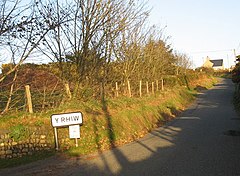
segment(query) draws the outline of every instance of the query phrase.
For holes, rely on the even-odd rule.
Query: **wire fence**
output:
[[[0,95],[1,99],[0,108],[1,112],[3,112],[7,109],[8,110],[35,112],[44,111],[50,108],[60,107],[59,106],[63,101],[68,101],[73,98],[83,101],[88,101],[89,99],[93,99],[100,100],[104,97],[111,98],[117,98],[122,96],[131,97],[140,97],[152,95],[170,88],[174,88],[176,86],[185,86],[189,88],[189,85],[196,80],[203,76],[202,74],[190,74],[192,75],[171,76],[173,75],[164,76],[159,80],[145,80],[133,81],[129,80],[125,81],[118,81],[106,83],[101,82],[90,86],[82,87],[76,89],[74,84],[67,85],[59,84],[55,86],[46,86],[40,88],[34,85],[29,85],[29,90],[25,89],[27,85],[23,85],[15,87],[14,91],[10,92],[10,85],[0,87]],[[7,107],[8,103],[10,105]]]

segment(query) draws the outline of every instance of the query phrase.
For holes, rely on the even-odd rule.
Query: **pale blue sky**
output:
[[[164,34],[171,37],[169,41],[175,50],[188,54],[193,61],[194,65],[197,67],[202,65],[204,59],[208,56],[212,59],[224,59],[224,63],[226,67],[234,64],[234,58],[233,49],[236,49],[236,54],[240,54],[240,0],[166,0],[149,0],[149,5],[152,9],[150,16],[150,20],[151,24],[156,24],[162,27],[167,26]]]

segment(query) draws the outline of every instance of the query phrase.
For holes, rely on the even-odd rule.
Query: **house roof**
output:
[[[213,63],[213,67],[223,66],[223,59],[220,59],[216,60],[211,60],[209,61]]]

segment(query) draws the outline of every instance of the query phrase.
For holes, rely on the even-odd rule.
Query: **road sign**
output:
[[[77,125],[77,124],[79,125],[83,123],[83,119],[82,114],[81,112],[74,112],[72,113],[55,114],[53,115],[51,117],[52,126],[55,127],[60,127],[64,126]]]
[[[71,125],[73,126],[69,126],[69,134],[70,138],[76,138],[74,139],[79,138],[80,138],[80,125]]]

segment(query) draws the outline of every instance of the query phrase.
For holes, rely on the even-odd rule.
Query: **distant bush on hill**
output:
[[[240,81],[240,64],[238,63],[232,71],[232,81],[235,83],[239,83]]]

